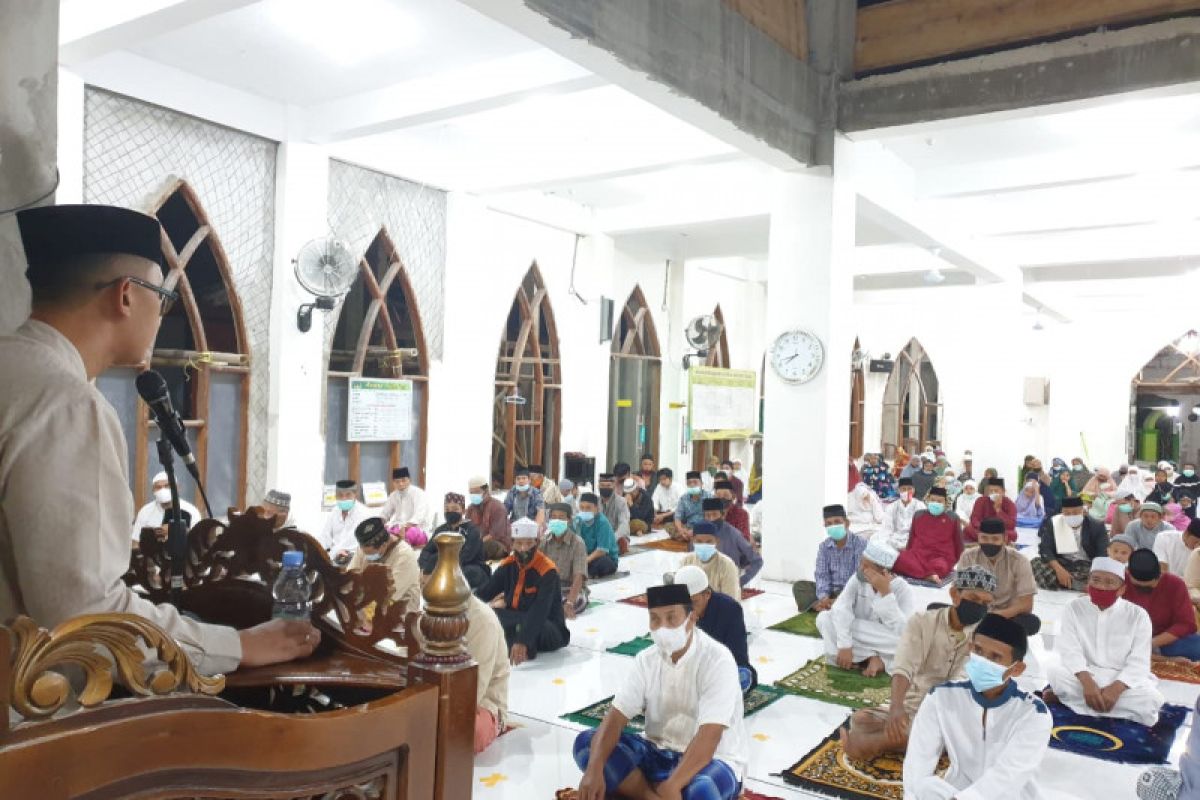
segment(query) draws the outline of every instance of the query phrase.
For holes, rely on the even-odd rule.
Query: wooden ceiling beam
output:
[[[723,0],[724,5],[744,17],[748,22],[801,61],[808,61],[808,38],[806,18],[806,0]]]

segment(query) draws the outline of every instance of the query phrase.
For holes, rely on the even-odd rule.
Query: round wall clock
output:
[[[771,365],[780,379],[788,383],[801,384],[811,380],[821,371],[825,356],[823,343],[814,333],[801,329],[793,329],[780,334],[772,344],[769,352]]]

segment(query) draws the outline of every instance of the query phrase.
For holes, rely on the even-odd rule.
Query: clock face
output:
[[[771,363],[778,376],[783,380],[790,383],[804,383],[811,380],[819,373],[824,361],[824,346],[814,334],[804,330],[796,329],[785,332],[778,336],[772,346],[770,355]]]

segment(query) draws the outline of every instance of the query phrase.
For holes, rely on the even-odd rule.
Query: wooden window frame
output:
[[[851,380],[849,446],[849,458],[854,459],[861,457],[864,453],[865,441],[865,376],[863,366],[855,365],[852,360],[851,369]],[[852,354],[861,350],[860,341],[856,338],[853,348]]]
[[[939,433],[943,424],[943,406],[940,399],[940,380],[938,384],[939,396],[930,402],[929,391],[921,374],[921,365],[928,365],[935,378],[936,372],[926,350],[917,339],[912,338],[899,353],[884,391],[882,403],[883,421],[881,448],[885,459],[892,459],[902,445],[910,455],[919,451],[929,440],[931,413],[936,415]],[[909,376],[914,377],[918,386],[919,418],[916,424],[918,437],[915,441],[907,436],[907,429],[913,427],[913,423],[907,423],[904,419],[905,400],[909,399],[907,387],[901,392],[897,386],[897,400],[889,400],[903,361],[910,366]],[[898,441],[887,441],[889,414],[895,423],[895,434]]]
[[[617,365],[620,360],[648,360],[660,363],[660,370],[655,374],[651,394],[651,407],[648,412],[647,446],[651,452],[656,454],[659,448],[661,389],[661,349],[653,317],[640,285],[635,285],[622,309],[621,317],[616,326],[617,333],[621,332],[621,322],[626,325],[625,337],[613,336],[610,363],[610,387],[615,378]],[[612,437],[614,432],[610,430],[610,448],[613,444]]]
[[[430,396],[428,352],[419,307],[403,261],[385,226],[381,228],[360,258],[358,266],[359,280],[363,281],[370,298],[358,335],[351,372],[333,370],[331,364],[335,342],[331,340],[329,353],[326,360],[326,387],[330,378],[363,378],[368,355],[382,352],[385,358],[390,354],[391,374],[371,376],[392,379],[407,379],[424,386],[420,415],[420,441],[418,445],[418,484],[424,487],[426,478],[429,400]],[[387,295],[397,284],[404,296],[417,352],[416,372],[405,372],[403,358],[400,354],[396,329],[390,314],[379,312],[386,307]],[[348,478],[357,481],[362,481],[361,442],[347,442]],[[379,244],[387,262],[382,278],[377,278],[367,255]],[[394,441],[390,445],[390,469],[396,469],[402,462],[404,441]],[[382,326],[384,349],[370,347],[377,322]]]

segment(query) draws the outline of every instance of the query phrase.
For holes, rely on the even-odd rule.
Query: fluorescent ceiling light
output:
[[[418,40],[422,32],[414,19],[386,0],[345,0],[335,3],[324,0],[275,0],[264,7],[273,25],[300,43],[306,45],[337,66],[345,67],[363,63],[388,52],[410,46]]]

